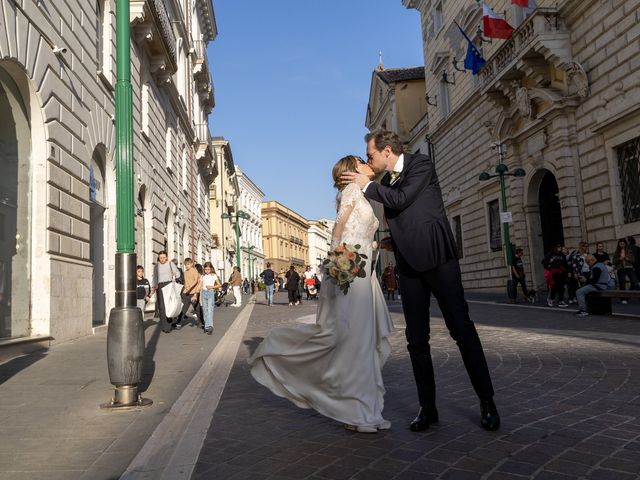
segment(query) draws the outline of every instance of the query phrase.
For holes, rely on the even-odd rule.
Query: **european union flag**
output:
[[[472,74],[477,75],[482,67],[487,62],[482,56],[477,48],[466,34],[456,22],[456,25],[468,43],[468,47],[467,52],[464,63],[464,68],[472,71]]]

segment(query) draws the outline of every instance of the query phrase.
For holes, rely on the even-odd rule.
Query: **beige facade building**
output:
[[[236,214],[238,210],[238,198],[240,189],[230,143],[222,137],[213,137],[212,144],[215,154],[218,174],[209,187],[210,212],[211,252],[211,260],[218,274],[223,281],[230,277],[232,269],[236,264]]]
[[[1,1],[2,34],[0,38],[0,206],[0,336],[14,343],[21,340],[63,341],[89,334],[94,326],[104,324],[114,303],[115,213],[115,186],[114,173],[115,1],[106,0],[93,1],[19,2]],[[217,34],[212,0],[132,0],[130,13],[136,216],[136,247],[139,262],[150,273],[158,251],[168,249],[170,256],[181,259],[188,255],[202,260],[209,244],[207,186],[216,173],[207,124],[208,115],[215,103],[205,47]]]
[[[478,177],[483,170],[494,174],[496,165],[504,163],[512,173],[518,167],[525,168],[525,178],[506,177],[507,210],[511,213],[511,242],[525,249],[526,269],[531,282],[539,287],[544,284],[541,261],[546,251],[558,242],[574,248],[582,240],[588,241],[592,249],[602,240],[611,254],[619,237],[640,234],[640,68],[640,5],[637,1],[603,2],[592,0],[538,1],[538,8],[528,17],[508,0],[489,1],[496,13],[506,11],[508,23],[517,28],[511,38],[484,43],[476,32],[483,19],[480,4],[461,0],[402,0],[405,7],[418,10],[422,24],[426,89],[416,101],[426,98],[427,114],[421,126],[398,128],[407,143],[407,151],[431,152],[442,187],[447,212],[464,256],[461,261],[466,288],[503,288],[507,277],[500,219],[500,187],[497,179],[481,182]],[[470,35],[488,62],[477,76],[461,70],[467,46],[454,21]]]
[[[308,239],[309,222],[299,214],[276,201],[264,201],[262,205],[262,224],[263,248],[266,262],[270,262],[275,273],[284,273],[291,265],[295,265],[299,272],[307,265],[309,248]]]

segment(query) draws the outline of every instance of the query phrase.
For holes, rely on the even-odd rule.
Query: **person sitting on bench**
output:
[[[576,295],[579,311],[575,314],[578,316],[585,316],[589,315],[586,305],[586,295],[591,292],[603,290],[607,289],[610,277],[607,267],[602,263],[597,261],[593,255],[589,254],[586,257],[586,262],[591,268],[590,276],[587,280],[585,285],[576,291]]]

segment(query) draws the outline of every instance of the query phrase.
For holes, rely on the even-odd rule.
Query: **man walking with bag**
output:
[[[229,279],[229,283],[230,283],[232,287],[235,300],[231,307],[241,307],[242,301],[242,294],[241,289],[243,281],[240,271],[239,267],[235,266],[234,265],[232,273]]]

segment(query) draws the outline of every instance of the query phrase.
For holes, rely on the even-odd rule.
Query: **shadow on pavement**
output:
[[[142,376],[142,380],[139,385],[139,389],[140,393],[145,392],[149,387],[155,374],[156,364],[154,359],[161,330],[160,322],[153,318],[151,318],[144,321],[144,327],[145,331],[151,327],[155,326],[151,336],[147,342],[145,348],[143,369]]]
[[[260,343],[262,342],[264,338],[262,337],[253,337],[249,339],[245,339],[243,342],[245,346],[246,346],[250,353],[250,356],[252,356]]]
[[[29,354],[14,358],[0,365],[0,385],[7,381],[15,375],[34,364],[46,356],[46,351],[38,351]]]

